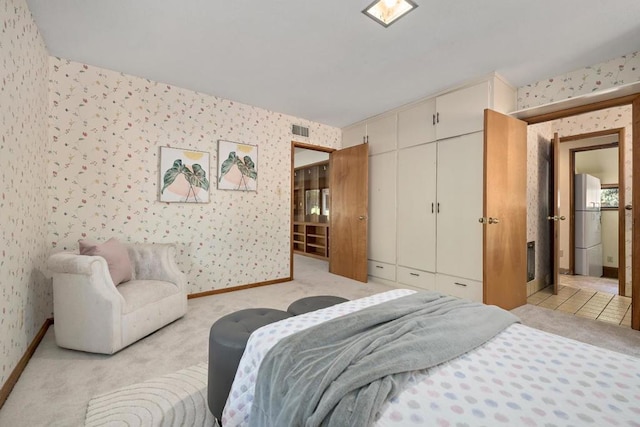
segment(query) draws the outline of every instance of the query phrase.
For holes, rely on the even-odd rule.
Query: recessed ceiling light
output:
[[[419,6],[411,0],[376,0],[361,12],[363,13],[371,18],[385,27],[387,27],[398,19],[417,7]]]

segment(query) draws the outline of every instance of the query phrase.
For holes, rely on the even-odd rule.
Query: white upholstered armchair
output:
[[[53,277],[54,305],[54,323],[56,342],[60,347],[97,353],[112,354],[184,315],[187,309],[186,277],[178,268],[175,262],[175,246],[167,244],[127,244],[127,248],[132,270],[131,279],[116,286],[112,279],[107,262],[102,256],[90,256],[64,252],[54,254],[49,258],[48,265]]]

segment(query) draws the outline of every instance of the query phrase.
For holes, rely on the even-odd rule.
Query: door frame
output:
[[[291,141],[291,155],[290,184],[290,263],[290,279],[294,280],[294,240],[293,236],[294,230],[294,196],[293,198],[295,183],[295,178],[294,174],[295,170],[295,152],[296,148],[306,149],[316,151],[330,153],[337,150],[334,148],[326,147],[295,141]],[[331,189],[331,182],[329,182],[329,189]]]
[[[634,165],[640,165],[640,92],[604,101],[596,102],[530,117],[523,120],[529,124],[535,124],[550,121],[608,108],[627,105],[632,105],[632,170]],[[640,248],[640,231],[633,227],[632,235],[632,302],[631,306],[632,316],[631,328],[640,331],[640,253],[636,253]],[[632,196],[632,218],[633,224],[640,223],[640,191],[633,191]],[[632,175],[632,188],[640,189],[640,173]]]
[[[618,295],[624,295],[626,280],[626,264],[625,233],[626,227],[624,211],[625,199],[624,191],[625,185],[624,165],[625,159],[624,153],[625,147],[625,128],[616,128],[600,131],[568,136],[560,138],[560,143],[618,134],[618,142],[605,144],[591,145],[570,149],[568,173],[569,173],[569,202],[570,206],[569,237],[569,242],[575,241],[575,218],[574,181],[572,178],[572,171],[575,171],[575,153],[579,152],[590,151],[601,149],[618,148],[618,187],[623,189],[619,194],[618,223],[618,280],[619,284],[618,289]],[[569,270],[572,275],[575,271],[575,245],[569,243]]]

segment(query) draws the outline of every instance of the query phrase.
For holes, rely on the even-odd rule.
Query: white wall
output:
[[[619,264],[618,260],[619,256],[618,237],[618,228],[619,224],[618,211],[607,210],[601,212],[602,218],[601,216],[602,227],[601,227],[603,251],[603,266],[615,268],[618,268]]]

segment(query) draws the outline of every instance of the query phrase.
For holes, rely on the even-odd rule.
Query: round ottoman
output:
[[[235,376],[236,371],[248,340],[252,332],[263,326],[293,316],[287,312],[281,310],[265,308],[256,308],[241,310],[224,316],[215,322],[210,329],[209,344],[208,379],[208,401],[209,409],[216,418],[220,420],[229,393]]]
[[[291,303],[287,310],[291,315],[298,315],[317,310],[335,305],[344,302],[348,301],[348,299],[336,296],[323,295],[321,296],[315,296],[302,298]]]

